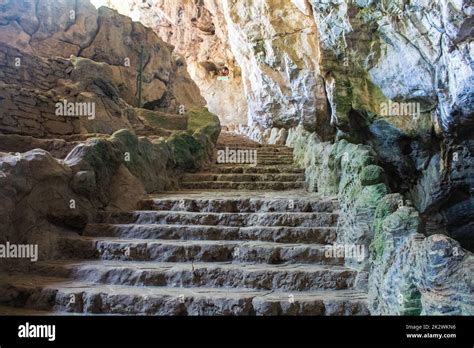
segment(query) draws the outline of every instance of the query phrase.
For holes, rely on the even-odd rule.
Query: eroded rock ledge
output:
[[[290,130],[286,144],[293,147],[298,162],[306,168],[306,176],[310,190],[330,195],[338,195],[341,205],[340,219],[338,226],[338,243],[345,245],[363,245],[370,253],[370,257],[365,262],[359,263],[352,260],[345,260],[352,266],[362,270],[358,283],[369,290],[369,302],[371,314],[428,315],[469,315],[473,313],[473,285],[471,280],[474,255],[462,247],[459,242],[442,234],[433,234],[427,237],[420,215],[411,202],[398,193],[390,193],[389,180],[373,147],[368,145],[353,144],[345,140],[338,141],[333,144],[320,142],[316,134],[298,128]]]
[[[0,209],[1,239],[14,243],[38,243],[41,259],[55,258],[57,235],[70,230],[80,231],[101,210],[133,209],[144,194],[175,187],[181,172],[195,170],[211,159],[220,129],[219,119],[205,108],[198,88],[189,77],[184,61],[172,56],[172,47],[165,43],[151,30],[108,8],[95,9],[88,1],[7,1],[0,14],[1,35],[0,41]],[[145,52],[145,60],[142,108],[138,108],[135,96],[138,58],[142,44]],[[93,114],[58,114],[58,103],[82,104],[93,107]],[[10,262],[3,258],[0,267],[10,269],[28,267],[27,262]]]

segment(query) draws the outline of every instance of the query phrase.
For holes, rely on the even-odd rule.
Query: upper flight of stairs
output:
[[[215,164],[206,168],[202,171],[198,173],[190,173],[183,176],[182,183],[182,189],[199,190],[288,190],[301,189],[305,187],[305,179],[304,170],[294,165],[292,149],[284,146],[261,146],[248,140],[244,142],[241,137],[231,137],[228,135],[223,135],[220,142],[217,146],[217,151],[226,149],[245,151],[256,151],[256,165],[232,163],[226,164]]]
[[[59,313],[94,314],[189,315],[367,315],[366,294],[355,287],[357,271],[345,266],[342,258],[325,256],[325,246],[335,242],[338,213],[337,199],[321,197],[301,190],[305,175],[295,166],[274,164],[276,157],[269,156],[268,160],[273,163],[253,167],[220,165],[211,166],[203,173],[185,175],[183,187],[195,189],[176,192],[168,192],[148,197],[141,202],[139,210],[131,212],[101,212],[94,223],[88,225],[81,235],[72,233],[59,239],[60,258],[35,263],[30,274],[13,275],[0,281],[0,302],[8,306],[0,306],[0,314],[55,314]],[[262,152],[292,154],[290,149],[272,147]]]

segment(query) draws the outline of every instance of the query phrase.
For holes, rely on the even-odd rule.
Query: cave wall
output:
[[[49,59],[60,57],[67,59],[74,57],[87,58],[98,63],[106,63],[113,82],[117,87],[119,96],[130,105],[137,106],[136,80],[139,63],[141,46],[144,45],[143,92],[142,105],[148,103],[161,109],[176,113],[181,104],[187,109],[198,106],[204,106],[204,101],[197,87],[188,74],[184,61],[172,56],[172,46],[164,42],[149,28],[104,6],[98,10],[87,0],[66,0],[62,1],[44,0],[36,0],[20,1],[8,0],[2,6],[0,17],[1,34],[0,42],[26,54]],[[27,64],[22,68],[20,60],[20,66],[14,66],[15,62],[9,62],[9,66],[13,66],[19,70],[33,68]],[[53,74],[48,79],[56,81],[58,77]],[[40,71],[31,75],[46,73]]]
[[[197,83],[210,111],[219,115],[222,125],[235,124],[247,124],[248,111],[247,102],[244,91],[242,72],[231,49],[221,1],[213,0],[196,1],[186,0],[145,2],[134,0],[114,2],[110,6],[127,15],[135,15],[144,24],[155,31],[161,39],[173,46],[173,53],[181,56],[185,59],[190,77]],[[218,70],[225,66],[230,69],[229,79],[224,81],[217,79]]]
[[[474,284],[472,280],[474,260],[474,254],[463,248],[459,242],[439,232],[428,236],[419,213],[412,202],[399,193],[390,193],[390,180],[382,166],[382,162],[372,145],[355,144],[343,139],[335,142],[321,142],[317,134],[308,132],[302,126],[289,130],[287,145],[294,148],[296,162],[306,169],[306,178],[309,190],[328,196],[337,196],[341,205],[337,228],[337,245],[356,245],[363,248],[365,257],[361,260],[346,258],[344,263],[359,270],[356,282],[357,287],[368,292],[370,313],[376,315],[472,315],[474,311]]]
[[[98,11],[86,0],[39,0],[13,1],[7,0],[0,7],[0,238],[1,242],[39,244],[39,257],[43,260],[55,259],[58,250],[57,237],[62,234],[81,231],[88,222],[95,221],[98,210],[134,210],[145,194],[175,188],[182,172],[198,169],[210,160],[221,129],[218,117],[203,107],[204,100],[187,72],[185,61],[171,54],[171,47],[160,40],[153,31],[110,9],[103,8]],[[144,104],[154,104],[156,110],[137,108],[134,100],[137,59],[142,43],[145,51]],[[58,115],[56,103],[85,103],[95,106],[95,118],[84,117],[75,111],[66,115]],[[0,270],[25,270],[31,266],[30,261],[1,258]],[[130,66],[122,65],[130,57]]]

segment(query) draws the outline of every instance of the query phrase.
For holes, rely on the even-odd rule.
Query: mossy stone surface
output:
[[[365,167],[361,170],[360,176],[360,180],[362,185],[364,186],[368,186],[378,184],[383,182],[384,178],[384,170],[380,166],[374,165],[369,165]]]

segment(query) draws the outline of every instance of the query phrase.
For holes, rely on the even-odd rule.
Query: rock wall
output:
[[[323,74],[331,87],[330,99],[333,120],[344,137],[354,142],[370,144],[374,147],[390,180],[391,189],[401,193],[412,201],[421,215],[427,234],[444,233],[453,237],[468,249],[473,250],[472,223],[469,216],[474,204],[472,193],[474,182],[468,172],[472,170],[474,145],[471,138],[474,116],[474,97],[472,63],[472,3],[465,1],[438,1],[420,0],[411,2],[382,0],[378,1],[311,1],[318,26],[321,48]],[[385,109],[391,103],[415,103],[420,109],[416,112],[405,113],[398,110],[387,113]]]
[[[198,1],[186,0],[145,2],[134,0],[128,0],[109,4],[121,13],[128,15],[135,15],[143,23],[154,30],[164,41],[174,46],[173,52],[183,57],[187,64],[187,69],[191,77],[198,85],[202,94],[206,100],[208,109],[219,116],[223,125],[242,123],[246,124],[248,110],[244,90],[241,70],[229,45],[227,29],[225,22],[221,1],[212,0]],[[229,80],[218,80],[218,70],[225,66],[230,69]]]
[[[287,145],[294,147],[296,161],[306,168],[306,177],[310,191],[317,191],[325,195],[337,195],[341,204],[337,244],[345,246],[362,246],[366,256],[363,261],[347,258],[345,263],[361,271],[357,281],[358,286],[368,290],[371,315],[472,315],[474,311],[474,285],[472,281],[474,254],[463,248],[457,241],[442,234],[426,235],[420,215],[411,202],[398,193],[392,194],[388,184],[388,180],[377,154],[371,146],[351,143],[343,139],[334,143],[322,143],[315,133],[310,133],[300,127],[289,131]]]
[[[432,131],[440,137],[464,132],[464,125],[472,128],[472,74],[471,63],[472,5],[466,0],[418,0],[411,2],[384,0],[277,1],[263,0],[194,2],[182,0],[173,3],[162,1],[150,3],[130,0],[114,4],[128,13],[135,12],[167,41],[176,46],[176,50],[186,56],[186,60],[195,66],[196,62],[212,70],[226,60],[240,67],[244,92],[248,105],[248,126],[288,128],[301,124],[309,131],[316,131],[322,139],[331,141],[334,131],[331,125],[337,125],[339,130],[357,135],[357,115],[362,113],[368,121],[383,120],[406,135],[415,135],[426,142]],[[420,117],[405,115],[384,115],[383,105],[391,101],[420,103]],[[384,158],[398,172],[406,172],[400,161]],[[202,90],[208,91],[208,83],[193,73]],[[374,129],[370,132],[377,138],[377,134],[386,130]],[[239,89],[232,89],[232,94],[240,97]],[[228,104],[221,94],[216,100]],[[242,123],[240,115],[235,114],[236,123]],[[216,57],[216,62],[208,61],[208,57]],[[227,120],[229,113],[221,110]]]
[[[109,9],[103,8],[98,11],[86,0],[71,0],[3,1],[0,11],[0,223],[0,239],[12,243],[38,243],[41,259],[55,259],[57,235],[73,230],[79,231],[90,221],[94,221],[98,210],[133,210],[144,194],[175,188],[180,175],[185,171],[195,170],[211,159],[220,129],[219,118],[202,107],[204,102],[197,87],[187,74],[185,62],[172,56],[171,47],[159,39],[153,31]],[[143,96],[145,109],[135,107],[135,80],[140,45],[144,45],[145,59]],[[13,262],[3,258],[0,263],[0,270],[29,267],[29,261]],[[93,107],[93,114],[78,112],[77,104]]]
[[[168,138],[154,138],[138,137],[129,130],[123,129],[106,138],[91,138],[73,148],[63,161],[56,159],[45,150],[37,149],[15,154],[0,153],[0,222],[2,226],[0,238],[11,243],[31,243],[38,244],[42,259],[54,258],[57,249],[56,236],[69,230],[80,230],[90,221],[94,221],[97,210],[125,210],[135,209],[138,201],[147,193],[176,188],[179,175],[186,170],[194,170],[211,160],[214,146],[220,131],[220,124],[218,118],[205,110],[191,110],[188,115],[190,122],[188,131],[179,132]],[[8,262],[8,259],[1,259],[0,268],[27,268],[30,262]]]
[[[312,9],[306,2],[296,1],[252,1],[234,2],[226,1],[223,6],[228,29],[231,46],[242,69],[249,108],[249,126],[257,125],[266,128],[279,127],[290,128],[302,124],[308,131],[317,131],[324,140],[330,140],[334,133],[330,123],[330,114],[325,82],[320,73],[320,54],[317,27],[312,17]],[[255,18],[262,19],[255,22]]]
[[[98,10],[87,0],[40,1],[36,0],[20,1],[8,0],[3,6],[0,15],[1,34],[0,43],[13,47],[26,54],[47,58],[60,57],[68,59],[72,56],[88,58],[96,62],[108,64],[113,83],[117,86],[119,96],[129,104],[137,107],[137,85],[136,80],[140,57],[141,46],[147,47],[144,51],[143,86],[143,104],[149,108],[158,108],[176,113],[181,104],[188,108],[205,105],[197,87],[188,75],[184,61],[172,56],[172,47],[164,42],[150,29],[104,6]],[[35,69],[27,66],[26,69]]]
[[[53,58],[45,58],[25,53],[4,44],[0,44],[0,52],[4,58],[0,64],[2,75],[0,93],[2,107],[0,111],[0,132],[7,134],[16,134],[29,135],[37,137],[54,137],[82,133],[102,133],[109,134],[121,128],[133,129],[133,124],[139,124],[140,120],[135,115],[135,110],[120,98],[117,87],[112,83],[112,71],[108,65],[97,63],[88,59],[77,58],[73,59]],[[57,104],[68,103],[85,103],[86,107],[82,116],[76,113],[57,115]],[[89,105],[93,105],[93,114],[87,112]]]

